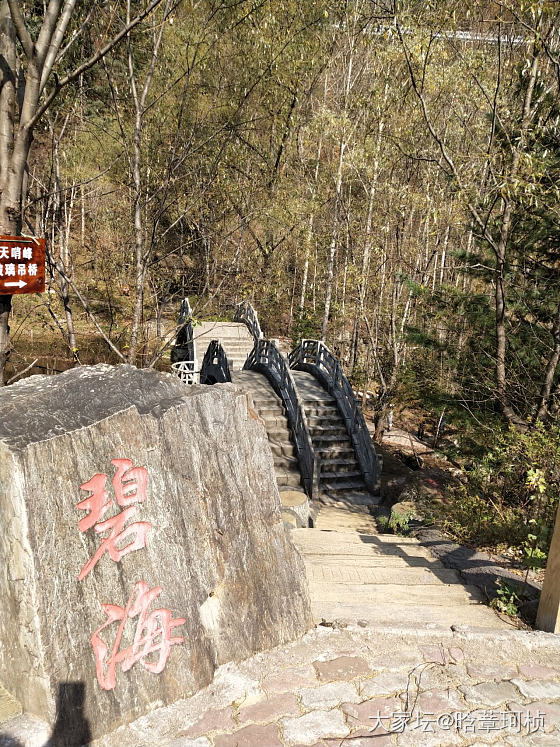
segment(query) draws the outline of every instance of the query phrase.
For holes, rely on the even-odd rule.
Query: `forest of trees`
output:
[[[509,424],[521,432],[558,419],[560,340],[560,7],[544,0],[402,0],[158,0],[26,1],[0,0],[0,50],[3,62],[0,95],[0,232],[33,234],[48,237],[48,293],[15,297],[11,312],[4,296],[0,316],[10,319],[10,342],[0,335],[6,379],[105,360],[168,368],[169,344],[181,298],[189,296],[196,317],[229,317],[234,303],[251,298],[267,335],[322,338],[340,355],[355,385],[375,391],[378,414],[393,401],[450,412],[466,433],[470,424],[488,428]],[[14,153],[25,162],[14,186]]]

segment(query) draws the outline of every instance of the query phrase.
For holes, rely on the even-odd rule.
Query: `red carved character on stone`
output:
[[[78,576],[79,581],[85,578],[95,566],[106,551],[115,562],[119,562],[126,554],[145,547],[147,534],[152,525],[148,522],[135,522],[125,525],[136,513],[139,507],[133,504],[143,503],[145,499],[148,476],[147,468],[134,466],[130,459],[114,459],[110,461],[116,468],[112,483],[117,505],[125,510],[101,522],[103,517],[114,505],[105,488],[107,475],[103,473],[96,474],[79,488],[91,493],[77,504],[77,508],[90,512],[79,520],[78,527],[82,533],[94,527],[96,533],[109,532],[108,536],[104,538],[94,555],[82,568]],[[131,537],[130,543],[122,546],[122,542]]]
[[[116,671],[119,664],[123,672],[130,670],[136,662],[140,661],[143,667],[154,674],[160,674],[165,667],[172,646],[183,642],[185,638],[172,635],[172,629],[185,623],[185,618],[173,618],[170,609],[156,609],[150,612],[149,608],[162,591],[161,587],[150,588],[146,582],[138,581],[135,586],[125,607],[111,604],[101,604],[108,620],[92,634],[90,640],[95,654],[97,679],[101,689],[110,690],[116,686]],[[120,647],[127,621],[138,617],[132,643],[121,651]],[[111,649],[100,636],[101,631],[118,622],[119,626]],[[146,659],[153,654],[157,655],[155,659]]]

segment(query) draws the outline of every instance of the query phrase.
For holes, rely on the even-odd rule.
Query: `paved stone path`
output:
[[[451,745],[499,745],[556,747],[560,746],[560,639],[555,635],[514,630],[478,602],[414,540],[377,535],[375,524],[363,507],[329,505],[318,514],[315,530],[295,530],[296,543],[303,547],[315,612],[325,612],[327,625],[320,625],[299,640],[237,663],[220,666],[211,685],[193,696],[158,710],[93,743],[92,747],[377,747],[447,747]],[[0,723],[0,747],[54,747],[46,725],[24,715]],[[443,588],[441,596],[429,594],[429,604],[413,589],[421,587],[423,591]],[[343,612],[337,620],[359,613],[352,623],[334,622],[333,611]],[[390,601],[401,586],[396,603]],[[399,574],[400,582],[395,584],[393,574]]]
[[[483,603],[483,597],[477,587],[465,585],[457,571],[448,569],[414,538],[378,534],[375,521],[366,506],[333,503],[321,508],[313,529],[297,529],[291,533],[305,560],[315,622],[339,620],[349,622],[366,621],[370,624],[387,626],[404,619],[414,625],[448,628],[455,623],[478,627],[504,629],[511,627],[510,623],[499,617]]]
[[[93,747],[282,747],[357,747],[479,745],[488,744],[553,747],[560,745],[560,647],[554,635],[519,631],[415,630],[405,627],[389,630],[350,626],[344,629],[317,628],[296,642],[256,656],[240,664],[229,664],[218,669],[213,684],[194,696],[146,716],[95,743]],[[47,742],[48,730],[38,722],[22,717],[2,724],[0,745],[22,744],[26,747],[42,747]]]

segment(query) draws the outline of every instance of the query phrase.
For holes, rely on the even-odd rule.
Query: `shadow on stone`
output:
[[[68,682],[60,684],[58,693],[56,719],[51,736],[45,747],[85,747],[90,744],[91,734],[89,723],[84,715],[85,687],[84,682]]]
[[[11,737],[0,732],[0,747],[23,747],[21,742]]]

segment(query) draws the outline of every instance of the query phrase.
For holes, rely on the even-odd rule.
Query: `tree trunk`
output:
[[[540,402],[535,421],[539,420],[544,421],[547,415],[551,403],[554,379],[560,360],[560,303],[559,303],[553,325],[552,333],[554,342],[553,350],[546,367],[544,379],[540,394]]]
[[[119,32],[94,52],[92,56],[62,78],[57,78],[55,88],[47,96],[45,89],[55,65],[69,23],[74,11],[76,0],[51,0],[45,6],[40,28],[33,39],[25,21],[19,1],[0,0],[0,125],[0,234],[19,235],[22,228],[22,206],[25,196],[25,175],[34,128],[61,90],[96,64],[163,0],[154,0],[131,21],[130,16],[130,1],[127,5],[129,21]],[[4,295],[0,301],[0,383],[4,383],[6,362],[9,351],[9,318],[11,298]],[[16,35],[26,64],[17,67]],[[16,86],[18,97],[18,107],[16,112]],[[44,91],[45,99],[39,102]]]
[[[0,57],[3,61],[0,91],[0,234],[10,235],[16,233],[17,224],[12,215],[8,213],[5,198],[9,176],[9,166],[13,153],[13,149],[16,66],[15,46],[16,42],[15,31],[9,11],[7,0],[0,0]],[[9,320],[12,304],[12,295],[0,295],[0,386],[5,383],[5,369],[10,351]]]
[[[75,364],[80,365],[76,342],[73,315],[69,291],[69,287],[66,277],[72,277],[69,249],[69,241],[75,190],[74,186],[70,189],[69,196],[70,203],[68,207],[61,185],[59,144],[66,126],[66,122],[58,138],[51,124],[51,129],[55,167],[55,178],[52,236],[51,244],[53,260],[54,260],[54,247],[58,242],[58,263],[54,261],[60,276],[60,289],[65,313],[67,330],[66,341],[71,352]],[[62,274],[60,268],[64,269]]]
[[[502,199],[502,212],[501,227],[498,239],[496,243],[495,294],[496,346],[496,394],[504,415],[508,422],[525,429],[528,425],[519,418],[509,403],[507,392],[506,354],[507,344],[507,336],[505,326],[506,310],[505,276],[507,248],[511,229],[513,205],[511,200],[507,196]],[[532,63],[524,99],[519,139],[513,151],[511,168],[509,176],[511,182],[517,178],[520,166],[521,157],[530,123],[533,94],[538,74],[538,51],[536,43],[533,48],[533,56]]]
[[[342,180],[342,176],[344,153],[346,145],[342,138],[339,145],[339,155],[335,189],[332,230],[331,239],[329,247],[327,270],[325,302],[321,335],[321,339],[325,342],[327,332],[332,295],[334,276],[334,270],[338,233],[338,222],[339,208]]]

